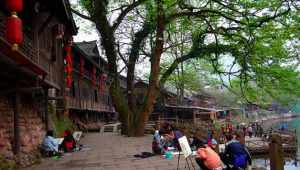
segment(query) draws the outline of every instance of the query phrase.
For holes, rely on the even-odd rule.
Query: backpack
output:
[[[247,155],[243,154],[239,155],[234,155],[233,164],[234,167],[245,168],[247,167]]]

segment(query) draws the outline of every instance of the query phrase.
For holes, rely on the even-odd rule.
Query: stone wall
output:
[[[20,125],[20,153],[17,158],[13,153],[13,140],[14,134],[13,129],[13,107],[11,102],[9,102],[8,98],[4,97],[0,97],[0,156],[4,157],[11,160],[16,160],[20,166],[24,167],[34,163],[37,159],[39,155],[38,149],[37,149],[43,138],[45,134],[44,125],[38,113],[36,108],[35,110],[34,104],[30,102],[30,98],[22,96],[21,100],[20,109],[20,121],[19,119]]]

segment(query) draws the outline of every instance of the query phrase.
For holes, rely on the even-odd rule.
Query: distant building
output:
[[[199,120],[215,120],[220,117],[224,110],[219,110],[215,108],[216,104],[216,99],[208,95],[200,94],[195,94],[189,97],[185,96],[182,102],[183,103],[179,103],[177,94],[166,88],[160,89],[160,92],[155,103],[153,112],[151,114],[149,120],[151,121],[162,120],[171,121],[186,120],[190,120],[191,122],[195,122]],[[148,86],[148,83],[141,81],[137,81],[135,84],[135,93],[137,97],[137,105],[141,105],[146,94]]]
[[[66,108],[69,113],[70,118],[74,121],[79,128],[83,130],[99,130],[104,122],[108,122],[116,119],[116,113],[112,103],[112,100],[109,94],[108,87],[107,66],[106,62],[99,54],[97,46],[96,41],[92,41],[90,42],[81,42],[73,44],[73,78],[72,85],[67,94],[66,103]],[[95,76],[95,80],[93,80],[93,76]],[[93,68],[95,72],[93,74]]]

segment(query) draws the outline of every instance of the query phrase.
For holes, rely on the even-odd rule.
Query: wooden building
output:
[[[68,109],[70,117],[77,125],[80,129],[87,130],[99,130],[104,122],[109,122],[115,120],[116,115],[108,89],[109,78],[107,76],[107,64],[105,60],[99,55],[98,48],[95,40],[90,42],[82,42],[74,43],[73,48],[73,80],[72,85],[70,89],[67,94],[66,107]],[[92,80],[94,76],[95,80]]]
[[[149,121],[151,122],[159,120],[162,121],[171,121],[175,122],[182,121],[190,121],[197,124],[197,121],[213,121],[224,118],[223,114],[229,111],[221,109],[216,109],[216,101],[214,97],[207,95],[199,94],[188,97],[184,97],[183,102],[179,103],[177,94],[165,88],[161,89],[155,103],[154,110],[149,117]],[[137,81],[135,84],[135,93],[137,100],[137,104],[142,104],[143,99],[146,94],[146,89],[149,85],[143,81]]]
[[[214,121],[220,118],[220,113],[224,111],[222,110],[217,110],[219,109],[201,107],[197,106],[177,105],[165,105],[162,109],[155,111],[154,116],[156,112],[158,114],[157,119],[157,120],[166,121],[172,121],[174,122],[183,121],[195,123],[205,121]]]
[[[36,157],[37,149],[45,134],[45,130],[49,128],[48,123],[48,101],[58,99],[65,93],[64,60],[64,53],[63,46],[68,43],[72,43],[72,35],[76,35],[77,31],[71,12],[70,5],[68,0],[23,0],[23,10],[18,13],[19,18],[23,21],[23,41],[19,46],[18,50],[13,51],[12,46],[5,37],[5,32],[8,30],[6,22],[11,13],[6,7],[8,1],[0,1],[0,102],[0,156],[9,159],[16,160],[22,167],[33,163]]]

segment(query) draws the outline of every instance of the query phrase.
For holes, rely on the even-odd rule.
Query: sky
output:
[[[98,40],[98,34],[95,27],[93,23],[87,20],[81,18],[74,14],[73,15],[74,19],[76,23],[76,26],[79,28],[78,33],[77,35],[73,37],[75,42],[89,41]],[[77,5],[78,1],[79,0],[70,0],[70,2],[72,6],[72,8],[74,8],[79,11],[81,10],[79,6]]]

